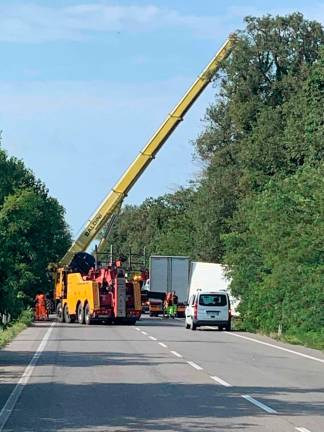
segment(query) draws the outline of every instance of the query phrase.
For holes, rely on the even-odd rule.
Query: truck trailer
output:
[[[165,309],[169,308],[170,298],[177,298],[176,307],[176,315],[183,318],[185,314],[185,303],[187,299],[190,261],[188,256],[160,256],[154,255],[150,257],[150,290],[153,292],[163,292],[166,296],[164,301],[168,303]],[[175,296],[170,296],[171,292],[175,294]]]
[[[238,316],[237,308],[239,303],[239,300],[232,296],[230,290],[230,279],[226,275],[225,267],[217,263],[195,262],[191,262],[190,269],[188,289],[187,297],[188,301],[193,294],[198,291],[202,292],[217,291],[225,291],[229,297],[231,305],[231,312],[232,316]]]

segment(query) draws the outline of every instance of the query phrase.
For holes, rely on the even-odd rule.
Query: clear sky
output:
[[[10,154],[22,159],[47,185],[51,194],[59,199],[66,209],[68,222],[76,234],[194,79],[231,32],[243,26],[243,17],[247,15],[279,14],[300,11],[308,18],[324,22],[324,1],[274,0],[261,1],[217,0],[120,0],[110,1],[56,0],[46,1],[0,0],[0,49],[1,55],[0,82],[0,128],[3,132],[2,146]],[[132,190],[127,199],[127,203],[140,203],[147,197],[173,191],[199,172],[199,164],[192,161],[192,142],[203,128],[202,120],[207,106],[214,101],[215,88],[210,86],[205,92]]]

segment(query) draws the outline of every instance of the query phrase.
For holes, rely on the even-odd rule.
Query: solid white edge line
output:
[[[203,368],[194,362],[192,361],[187,361],[188,364],[194,368],[198,370],[203,370]]]
[[[167,348],[167,345],[161,342],[158,342],[158,344],[164,348]]]
[[[270,407],[255,399],[249,395],[241,395],[243,398],[255,405],[267,412],[272,414],[276,414],[278,412],[276,411]]]
[[[170,351],[172,354],[179,358],[182,358],[183,356],[177,352],[175,351]]]
[[[142,334],[147,336],[149,334],[147,332],[143,331],[141,331]]]
[[[296,430],[300,432],[312,432],[308,429],[303,427],[295,427]]]
[[[2,431],[8,420],[25,386],[28,382],[39,359],[46,345],[55,324],[55,322],[53,322],[50,327],[45,334],[37,349],[29,363],[25,369],[21,377],[9,396],[5,404],[0,412],[0,432]]]
[[[158,341],[156,340],[158,339],[152,336],[149,336],[149,340],[150,339],[154,341]]]
[[[248,340],[257,343],[274,348],[283,351],[290,353],[309,359],[319,362],[324,364],[324,359],[322,359],[305,354],[286,348],[282,347],[266,342],[262,341],[249,337],[241,335],[231,332],[226,332],[226,335],[234,336],[240,338]]]
[[[210,378],[222,385],[226,387],[231,387],[233,386],[220,378],[216,376],[210,376]]]

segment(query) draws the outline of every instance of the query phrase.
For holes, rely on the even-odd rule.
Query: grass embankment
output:
[[[288,343],[302,345],[307,347],[316,349],[324,351],[324,330],[316,332],[315,331],[305,332],[307,333],[296,331],[294,332],[282,334],[280,338],[276,337],[278,339]]]
[[[33,313],[30,309],[23,312],[18,319],[13,321],[4,328],[0,328],[0,348],[4,347],[7,344],[17,336],[20,332],[26,328],[32,323],[33,319]]]
[[[316,349],[324,351],[324,328],[317,331],[302,332],[301,330],[291,330],[280,335],[276,333],[267,333],[261,330],[253,330],[245,327],[243,322],[237,317],[233,322],[233,327],[232,325],[234,331],[247,331],[253,333],[260,334],[271,337],[276,340],[288,343],[297,345],[301,345],[305,347]]]

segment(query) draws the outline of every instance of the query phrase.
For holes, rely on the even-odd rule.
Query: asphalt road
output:
[[[193,331],[185,330],[182,321],[144,318],[135,326],[85,326],[54,323],[40,323],[24,331],[5,349],[0,352],[0,431],[34,432],[67,431],[175,431],[179,432],[200,431],[227,431],[324,432],[324,354],[318,351],[275,342],[268,338],[248,334],[219,332],[210,329]]]

